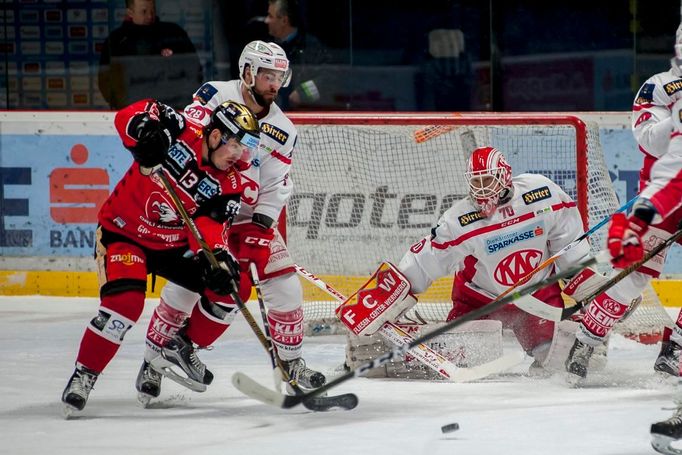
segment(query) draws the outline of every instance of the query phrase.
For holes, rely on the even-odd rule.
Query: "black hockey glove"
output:
[[[223,249],[215,249],[213,253],[220,266],[217,268],[213,267],[203,251],[199,252],[196,257],[200,268],[203,282],[206,288],[220,295],[228,295],[239,291],[239,281],[240,275],[239,270],[239,266],[235,258],[227,251]]]
[[[220,223],[226,223],[231,224],[234,218],[239,211],[241,206],[241,199],[239,194],[232,194],[228,195],[221,195],[215,196],[201,204],[195,216],[207,216]]]
[[[161,163],[166,156],[171,143],[171,133],[161,122],[152,118],[147,114],[140,114],[132,120],[129,128],[129,132],[132,137],[137,140],[137,144],[130,149],[134,158],[141,166],[149,168],[153,167]]]
[[[157,103],[159,110],[159,119],[163,125],[170,133],[172,142],[176,140],[184,129],[185,127],[185,122],[184,117],[176,112],[173,108],[162,103]]]

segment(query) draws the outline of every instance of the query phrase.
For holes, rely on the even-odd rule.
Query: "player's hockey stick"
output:
[[[275,388],[279,388],[281,381],[288,383],[294,392],[299,395],[305,393],[290,376],[276,352],[276,350],[270,334],[260,280],[255,264],[251,262],[250,267],[251,277],[255,288],[260,311],[263,322],[263,331],[266,339],[260,341],[270,356],[275,382]],[[317,411],[325,411],[337,407],[348,410],[355,408],[358,404],[358,400],[356,395],[350,393],[335,396],[319,397],[315,397],[302,403],[309,409]],[[241,311],[249,312],[248,308]]]
[[[574,305],[567,308],[552,307],[539,300],[527,295],[520,298],[514,303],[520,307],[523,305],[524,310],[530,313],[551,321],[557,322],[568,318],[575,313],[586,306],[602,293],[606,291],[629,275],[651,259],[670,246],[682,237],[682,228],[674,233],[663,242],[658,245],[651,250],[639,261],[622,270],[615,275],[607,279],[587,297],[579,301]]]
[[[644,264],[682,238],[682,228],[680,228],[663,242],[653,248],[639,261],[623,269],[594,291],[589,296],[572,306],[562,310],[561,319],[566,319],[594,300],[598,296],[613,286],[638,269]]]
[[[159,178],[164,188],[173,201],[183,221],[201,248],[213,268],[221,268],[218,261],[193,220],[189,215],[176,192],[171,185],[162,168],[160,168],[154,172]],[[300,401],[306,408],[316,411],[327,410],[333,407],[343,407],[344,404],[349,410],[357,405],[357,397],[351,393],[349,397],[341,396],[345,398],[331,397],[320,397],[311,395]],[[268,342],[263,333],[248,309],[247,309],[236,290],[238,286],[233,278],[231,278],[234,291],[229,295],[233,300],[241,311],[252,330],[265,349],[268,350]],[[232,275],[236,276],[237,271],[232,271]],[[184,386],[186,381],[180,383]]]
[[[266,350],[270,357],[273,373],[274,384],[276,389],[280,387],[282,381],[289,383],[293,389],[297,385],[291,381],[287,373],[285,379],[285,368],[281,365],[281,361],[275,351],[275,347],[272,341],[269,326],[267,320],[266,311],[263,298],[260,280],[254,263],[250,263],[249,265],[253,285],[256,291],[256,293],[263,325],[263,331],[267,341],[267,345]]]
[[[415,348],[410,349],[409,353],[419,360],[425,365],[438,373],[446,379],[455,382],[473,381],[515,366],[523,360],[523,355],[508,354],[492,361],[476,366],[467,368],[458,367],[443,356],[426,345],[420,344]],[[414,338],[394,323],[388,322],[381,327],[379,333],[387,340],[397,346],[401,346],[412,342]],[[341,303],[348,299],[333,287],[299,265],[295,265],[298,274],[334,298]]]
[[[490,303],[474,310],[454,320],[448,322],[436,329],[420,336],[408,344],[386,352],[378,357],[354,369],[335,378],[319,388],[300,396],[287,396],[267,388],[252,379],[244,373],[239,372],[233,373],[232,382],[241,390],[248,390],[250,395],[264,403],[285,409],[294,407],[310,397],[324,392],[357,376],[361,376],[369,370],[379,367],[396,358],[403,356],[408,350],[445,332],[470,321],[478,319],[496,311],[505,305],[522,296],[536,291],[577,273],[584,268],[596,264],[596,259],[591,257],[575,267],[513,292]]]

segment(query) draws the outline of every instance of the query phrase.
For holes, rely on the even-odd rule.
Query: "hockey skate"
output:
[[[304,390],[310,390],[318,388],[325,384],[326,380],[325,376],[321,373],[306,367],[305,361],[301,358],[288,361],[282,361],[284,368],[286,368],[290,378],[295,381],[300,388]],[[290,393],[294,392],[287,387]]]
[[[156,398],[160,395],[162,375],[153,368],[151,366],[149,362],[143,361],[136,380],[136,388],[138,392],[138,401],[143,407],[147,407],[152,398]]]
[[[566,370],[569,374],[568,377],[568,381],[574,383],[586,378],[590,359],[594,351],[594,347],[584,343],[576,339],[569,353],[565,363]]]
[[[682,449],[674,448],[671,444],[676,441],[682,439],[682,408],[678,408],[673,416],[666,420],[652,424],[650,429],[652,446],[657,452],[668,455],[682,455]]]
[[[196,349],[193,344],[184,334],[181,329],[162,349],[161,354],[152,360],[150,363],[153,369],[172,380],[196,392],[204,392],[213,379],[213,374],[207,369],[205,364],[199,359],[196,353]],[[184,374],[184,376],[173,369],[178,366]]]
[[[66,418],[70,417],[72,413],[83,410],[87,402],[90,393],[98,377],[98,373],[81,366],[76,368],[62,394],[62,401],[65,405],[63,411]]]
[[[680,345],[671,340],[667,341],[663,341],[661,347],[658,357],[655,362],[654,367],[654,371],[676,377],[679,376],[680,360],[680,352],[682,349]]]

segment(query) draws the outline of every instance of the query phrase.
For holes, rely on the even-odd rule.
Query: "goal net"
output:
[[[286,233],[291,254],[298,264],[324,280],[343,294],[349,296],[365,282],[383,260],[397,263],[409,246],[428,234],[438,219],[453,203],[467,195],[467,184],[464,177],[468,156],[475,147],[490,145],[502,150],[516,174],[525,172],[542,174],[552,179],[576,200],[586,229],[596,224],[621,206],[613,190],[600,145],[597,125],[587,124],[575,116],[543,114],[404,114],[370,115],[317,114],[313,117],[295,113],[292,117],[298,128],[299,136],[291,174],[295,189],[287,208]],[[337,301],[302,278],[306,329],[307,334],[330,334],[341,330],[334,313]],[[643,302],[629,319],[618,326],[618,331],[627,335],[657,337],[670,320],[652,289],[647,289]],[[417,320],[444,321],[450,307],[452,276],[435,281],[428,291],[418,297],[420,302],[408,316]],[[606,228],[602,228],[590,238],[594,251],[603,248]]]

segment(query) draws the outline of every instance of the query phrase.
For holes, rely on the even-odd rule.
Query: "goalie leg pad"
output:
[[[547,354],[541,365],[544,369],[554,372],[565,372],[565,362],[576,338],[576,333],[580,323],[569,320],[565,320],[556,324],[555,333],[551,345]],[[608,339],[607,342],[596,346],[589,363],[589,371],[600,371],[605,368],[607,359]]]
[[[574,276],[566,285],[563,290],[564,294],[570,297],[577,302],[583,301],[595,291],[608,282],[608,278],[601,274],[591,267],[587,267]]]
[[[472,321],[436,337],[425,343],[432,349],[436,351],[460,367],[464,368],[477,366],[500,358],[503,352],[502,337],[502,322],[494,320]],[[384,353],[392,348],[379,334],[368,336],[360,336],[348,335],[348,340],[346,348],[346,363],[352,368],[362,365]],[[365,377],[386,377],[408,379],[442,380],[442,377],[407,354],[404,359],[392,361],[378,368],[371,370]],[[401,329],[416,337],[423,333],[436,329],[441,324],[428,324],[424,325],[410,324],[398,324]]]

